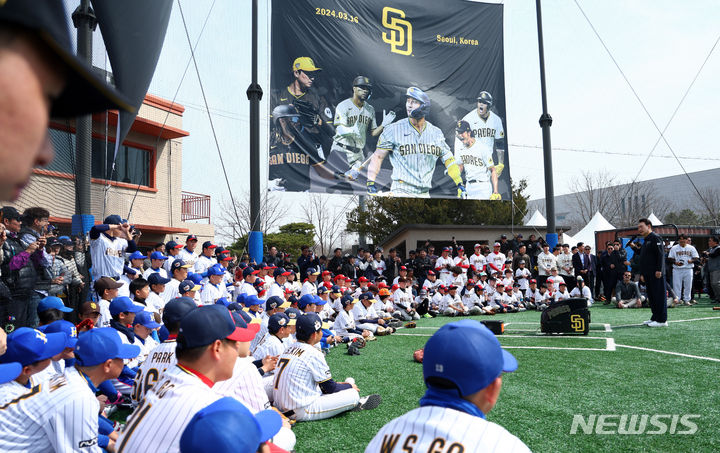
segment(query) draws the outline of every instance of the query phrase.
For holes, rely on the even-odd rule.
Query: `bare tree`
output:
[[[265,192],[262,196],[261,204],[262,220],[261,225],[257,226],[253,226],[250,216],[250,199],[249,194],[243,193],[239,197],[235,197],[235,206],[233,207],[232,202],[228,199],[223,198],[221,202],[221,212],[216,223],[217,230],[220,236],[232,242],[249,233],[251,230],[256,229],[266,234],[273,228],[279,225],[279,221],[285,216],[285,211],[282,206],[281,199],[277,194],[270,192]]]
[[[327,255],[344,240],[345,230],[345,214],[338,208],[332,208],[329,202],[327,196],[315,193],[310,193],[301,207],[303,213],[304,221],[315,226],[316,245],[315,252],[320,255]]]
[[[696,194],[697,200],[699,205],[697,210],[703,217],[707,219],[707,224],[718,226],[720,223],[720,189],[713,187],[707,187],[700,190],[700,195]]]
[[[578,177],[571,182],[570,187],[575,204],[575,215],[569,220],[573,227],[582,227],[587,224],[598,211],[606,215],[614,210],[617,198],[616,194],[617,178],[604,170],[596,172],[585,170]]]
[[[668,200],[658,195],[653,183],[648,181],[641,181],[630,183],[617,186],[615,193],[614,208],[608,215],[609,221],[617,227],[632,226],[636,224],[638,219],[646,217],[652,213],[661,218],[667,214],[669,205]]]

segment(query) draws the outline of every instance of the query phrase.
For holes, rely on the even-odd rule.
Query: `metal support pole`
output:
[[[548,112],[547,101],[544,56],[541,5],[541,0],[536,0],[537,25],[541,87],[542,109],[542,114],[539,121],[542,130],[543,146],[545,189],[546,216],[547,220],[546,240],[552,249],[558,242],[558,236],[556,232],[553,176],[550,128],[552,124],[552,118]]]
[[[251,83],[247,91],[247,95],[250,102],[250,211],[251,229],[248,248],[250,257],[258,263],[262,261],[263,251],[262,222],[260,210],[261,199],[259,133],[260,119],[259,108],[263,93],[262,89],[258,82],[258,64],[257,60],[258,44],[258,0],[253,0],[252,4],[251,77]]]
[[[359,209],[360,213],[361,213],[365,212],[366,208],[366,197],[361,195],[360,197],[359,195]],[[367,240],[365,234],[360,232],[359,237],[359,246],[365,248],[366,248],[367,244]]]
[[[76,216],[73,220],[73,234],[87,233],[85,226],[89,222],[92,226],[91,207],[91,180],[92,158],[92,116],[88,114],[77,117],[76,132],[76,160],[75,179],[76,201],[75,212]],[[92,68],[92,51],[93,33],[97,25],[97,20],[88,0],[82,0],[80,5],[72,14],[73,23],[77,30],[77,55]]]

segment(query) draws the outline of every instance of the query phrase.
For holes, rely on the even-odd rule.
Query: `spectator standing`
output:
[[[551,269],[556,266],[556,260],[554,254],[550,253],[549,249],[549,245],[545,243],[542,248],[543,252],[538,255],[537,259],[538,275],[539,285],[543,286],[548,277],[551,275]]]
[[[385,271],[384,275],[387,281],[393,281],[399,274],[399,269],[402,264],[402,259],[398,256],[396,248],[391,248],[388,253],[389,253],[388,257],[385,261]]]
[[[573,262],[569,244],[563,244],[561,253],[556,258],[556,263],[559,275],[562,277],[567,284],[568,291],[572,292],[576,285],[576,280],[574,274]]]
[[[312,262],[313,260],[309,246],[305,245],[301,247],[301,254],[298,258],[297,263],[300,275],[300,280],[303,281],[307,278],[307,269],[312,266]]]
[[[125,262],[125,253],[131,253],[137,250],[136,245],[131,235],[131,227],[117,215],[110,215],[104,220],[103,224],[93,226],[90,231],[90,252],[92,264],[92,277],[93,281],[105,276],[117,279],[122,275]]]
[[[717,236],[711,236],[709,239],[708,260],[705,268],[705,272],[709,282],[708,286],[709,290],[712,290],[714,303],[720,303],[720,242]]]

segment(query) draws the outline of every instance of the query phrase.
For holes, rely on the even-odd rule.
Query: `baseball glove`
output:
[[[352,344],[358,348],[363,348],[366,346],[366,342],[365,338],[361,337],[357,337],[351,341],[348,346],[349,348]]]
[[[413,321],[407,323],[403,326],[406,328],[413,328],[417,327],[416,323]]]
[[[307,101],[299,99],[296,99],[293,104],[300,116],[300,120],[303,125],[307,127],[312,126],[318,124],[319,117],[319,113],[316,107],[311,103]]]
[[[500,194],[498,193],[494,193],[490,195],[490,200],[500,200],[502,199]]]
[[[359,349],[355,344],[349,343],[348,346],[347,354],[352,356],[355,355],[360,355]]]
[[[424,348],[420,348],[422,349],[415,350],[413,353],[413,358],[415,362],[421,363],[423,362],[424,354]]]

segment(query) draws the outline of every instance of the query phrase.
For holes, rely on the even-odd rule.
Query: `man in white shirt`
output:
[[[158,382],[148,392],[129,418],[118,438],[116,452],[121,453],[144,451],[165,452],[178,452],[180,438],[187,424],[195,413],[221,397],[211,388],[215,383],[232,377],[234,366],[239,354],[239,342],[249,342],[257,332],[244,327],[238,327],[230,312],[224,306],[215,304],[196,308],[185,315],[181,320],[176,349],[177,364],[165,371]]]
[[[572,262],[572,254],[570,250],[569,244],[562,244],[562,250],[556,258],[556,265],[559,274],[567,284],[568,290],[570,291],[575,288],[574,270]]]
[[[167,259],[163,265],[163,267],[169,275],[171,269],[169,268],[174,260],[179,257],[180,250],[184,247],[175,241],[168,241],[165,247],[167,255]]]
[[[439,278],[444,284],[448,285],[452,283],[453,279],[451,269],[454,265],[454,260],[450,255],[450,251],[449,247],[443,247],[440,258],[439,256],[435,263],[435,270],[438,274]]]
[[[274,280],[269,287],[269,291],[267,295],[268,298],[275,296],[279,297],[285,301],[285,282],[287,281],[287,277],[292,273],[288,271],[287,272],[284,268],[280,267],[273,270],[273,274]]]
[[[474,247],[474,254],[469,257],[469,261],[470,267],[473,272],[478,273],[483,272],[487,263],[487,260],[485,256],[482,252],[482,244],[476,243]]]
[[[672,271],[673,285],[673,290],[681,301],[687,305],[693,305],[691,294],[694,263],[699,261],[699,256],[697,251],[694,246],[688,244],[688,236],[682,233],[679,237],[678,243],[673,246],[668,254],[668,260],[672,262],[673,267]]]
[[[198,242],[197,238],[194,234],[190,234],[187,238],[185,247],[181,249],[177,257],[178,259],[182,259],[185,263],[190,265],[191,268],[194,268],[195,263],[197,260],[197,254],[195,253],[195,249]]]
[[[216,264],[217,264],[217,260],[214,256],[217,246],[210,241],[203,242],[202,250],[201,254],[197,258],[194,264],[194,272],[200,274],[204,273],[211,267]]]
[[[311,267],[307,269],[307,279],[303,282],[300,295],[301,297],[307,294],[317,295],[317,288],[318,290],[317,282],[317,278],[320,273],[315,267]]]
[[[543,245],[543,252],[540,253],[537,258],[538,278],[540,286],[543,286],[548,277],[551,275],[551,269],[556,266],[556,259],[554,255],[549,251],[549,246],[546,242]]]
[[[583,277],[579,276],[576,279],[576,285],[570,293],[571,298],[586,298],[588,305],[588,307],[592,306],[593,300],[591,292],[589,288],[585,284]]]
[[[143,272],[143,277],[147,280],[149,276],[153,273],[159,273],[162,277],[167,278],[168,274],[166,270],[163,266],[168,259],[167,257],[160,252],[156,251],[151,253],[150,258],[151,266]]]
[[[386,424],[376,435],[365,449],[365,453],[375,453],[387,450],[388,440],[394,446],[413,445],[413,451],[432,451],[440,438],[447,451],[458,451],[507,452],[522,453],[530,451],[522,441],[500,426],[485,419],[486,415],[494,406],[499,396],[502,385],[502,373],[516,371],[518,362],[511,354],[502,349],[496,337],[484,326],[475,320],[463,320],[444,325],[427,342],[424,349],[423,376],[428,389],[420,402],[420,407]],[[458,344],[473,344],[472,348],[461,348]]]
[[[188,270],[191,266],[191,264],[187,263],[182,259],[175,259],[171,266],[170,276],[171,280],[165,285],[165,289],[161,296],[166,303],[175,298],[180,296],[179,290],[179,286],[181,282],[187,279],[188,275]]]
[[[504,273],[505,263],[507,259],[505,255],[501,251],[501,245],[499,242],[495,242],[493,246],[493,251],[487,257],[487,265],[490,269],[491,272],[500,272],[502,275],[503,271]]]

